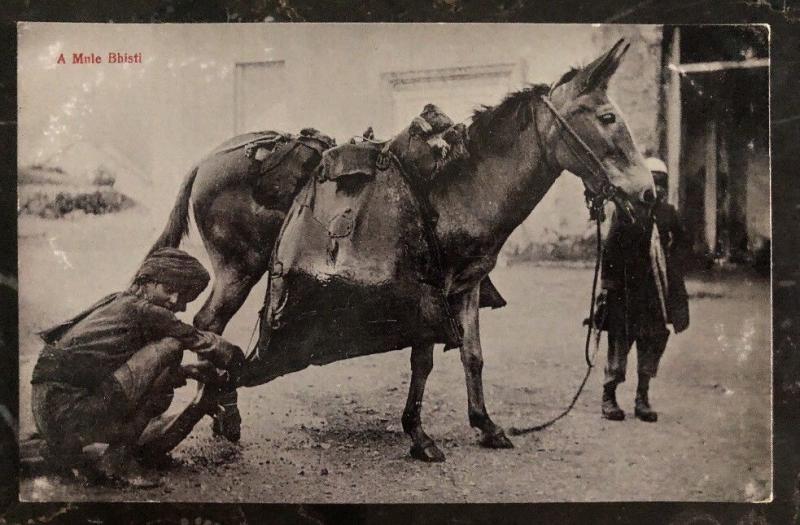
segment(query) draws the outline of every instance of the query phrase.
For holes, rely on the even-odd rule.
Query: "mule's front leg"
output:
[[[403,430],[410,436],[413,442],[410,453],[413,458],[428,462],[440,462],[445,460],[445,456],[430,437],[424,432],[421,422],[421,410],[426,382],[433,365],[433,344],[413,345],[411,353],[411,366],[412,372],[407,402],[402,417]]]
[[[479,329],[479,285],[465,293],[458,314],[464,332],[461,350],[461,359],[465,373],[468,398],[468,412],[470,425],[482,431],[481,445],[490,448],[513,448],[513,444],[506,436],[503,429],[492,421],[487,412],[485,405],[483,392],[482,377],[483,362]]]
[[[220,256],[214,259],[215,279],[212,292],[201,309],[194,318],[194,325],[201,330],[210,331],[221,335],[226,325],[243,304],[252,288],[266,271],[268,261],[262,257],[251,258],[250,266],[239,269],[224,262]],[[212,429],[214,435],[219,435],[233,442],[238,442],[241,436],[241,417],[238,407],[238,395],[235,389],[227,388],[219,393],[217,406],[210,411],[213,420]]]

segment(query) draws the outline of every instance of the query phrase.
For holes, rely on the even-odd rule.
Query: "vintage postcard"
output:
[[[503,503],[615,501],[766,502],[773,498],[772,415],[769,28],[763,25],[722,26],[477,24],[18,24],[18,200],[21,501],[137,501],[307,503]]]

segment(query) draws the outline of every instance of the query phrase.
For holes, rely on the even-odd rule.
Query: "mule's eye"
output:
[[[615,114],[610,112],[608,113],[604,113],[600,115],[598,117],[601,122],[605,125],[613,124],[616,120]]]

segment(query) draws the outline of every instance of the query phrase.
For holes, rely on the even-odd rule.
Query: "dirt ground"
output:
[[[175,452],[176,466],[162,472],[166,484],[151,490],[126,490],[84,486],[49,475],[21,480],[21,500],[88,501],[361,502],[516,502],[657,500],[680,501],[768,501],[771,494],[771,377],[769,281],[738,273],[724,272],[688,281],[692,322],[689,330],[671,338],[650,397],[661,418],[653,425],[629,418],[622,422],[609,422],[600,418],[600,394],[605,342],[585,392],[570,415],[546,431],[513,438],[514,450],[481,449],[467,420],[464,378],[458,352],[437,350],[422,409],[425,428],[448,457],[444,464],[425,464],[411,459],[400,422],[410,375],[408,350],[344,361],[295,373],[260,387],[239,391],[244,422],[241,442],[235,445],[212,437],[207,417]],[[558,413],[569,402],[585,371],[582,328],[591,284],[591,268],[520,265],[496,269],[491,277],[510,304],[504,309],[483,312],[484,381],[488,410],[496,422],[506,427],[536,424]],[[63,319],[106,293],[124,287],[159,228],[141,212],[132,210],[113,216],[66,221],[22,220],[20,225],[21,433],[33,431],[28,381],[40,346],[33,332]],[[225,337],[247,348],[265,291],[261,282],[229,326]],[[630,379],[619,390],[620,403],[632,416],[635,381]],[[176,404],[186,401],[193,392],[193,384],[180,390]],[[194,254],[203,254],[195,238],[185,246]],[[633,354],[628,377],[635,378]]]

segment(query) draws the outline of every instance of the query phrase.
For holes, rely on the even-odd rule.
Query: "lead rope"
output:
[[[595,358],[599,348],[601,329],[597,329],[593,348],[590,352],[592,333],[595,329],[595,307],[597,283],[602,259],[602,242],[601,233],[602,211],[602,202],[596,200],[591,202],[590,209],[596,224],[596,259],[592,287],[587,332],[585,342],[584,355],[587,366],[585,374],[577,390],[568,406],[563,411],[553,418],[543,423],[524,428],[510,427],[509,433],[516,436],[538,431],[548,428],[567,415],[573,409],[589,378],[595,362]]]

